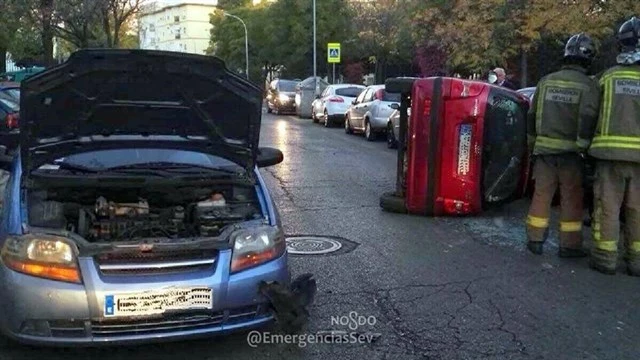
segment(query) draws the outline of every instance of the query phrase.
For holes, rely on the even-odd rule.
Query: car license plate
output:
[[[458,161],[458,170],[457,168],[459,174],[466,175],[469,171],[470,163],[470,153],[471,143],[472,129],[472,125],[464,124],[460,126],[459,138]]]
[[[167,311],[194,310],[202,309],[207,310],[212,309],[213,302],[212,289],[204,287],[196,287],[194,288],[173,288],[137,293],[105,295],[104,312],[104,317],[129,316],[144,316],[161,314]]]

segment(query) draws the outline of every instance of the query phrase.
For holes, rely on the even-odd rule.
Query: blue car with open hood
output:
[[[277,211],[258,169],[280,163],[284,157],[278,149],[258,147],[261,121],[261,89],[229,71],[218,58],[190,54],[139,50],[82,50],[73,54],[65,63],[25,79],[21,85],[20,148],[12,158],[5,154],[0,160],[3,168],[11,173],[2,198],[2,218],[0,228],[0,332],[8,338],[32,344],[65,345],[117,344],[184,339],[259,327],[271,322],[274,317],[269,298],[258,291],[263,284],[290,284],[285,241]]]

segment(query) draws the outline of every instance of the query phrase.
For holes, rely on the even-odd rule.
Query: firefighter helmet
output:
[[[634,16],[620,26],[617,36],[618,41],[622,48],[622,51],[625,52],[634,51],[640,48],[640,19]]]
[[[579,33],[572,36],[566,43],[564,53],[564,57],[579,60],[583,60],[592,61],[596,55],[596,47],[594,41],[587,34],[583,33]]]

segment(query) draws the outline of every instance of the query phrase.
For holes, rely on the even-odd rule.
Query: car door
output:
[[[357,105],[358,118],[357,122],[355,126],[359,129],[364,129],[365,126],[364,121],[366,113],[370,110],[373,103],[373,99],[375,91],[375,88],[368,88],[363,98],[362,102]]]
[[[381,126],[386,126],[387,119],[390,117],[394,110],[390,105],[395,104],[400,105],[400,94],[394,93],[388,93],[383,89],[379,89],[375,94],[373,106],[372,110],[372,117],[376,118],[375,122]]]
[[[322,116],[327,98],[331,95],[333,87],[329,86],[329,87],[325,88],[323,92],[321,94],[314,108],[315,114],[318,116]]]
[[[349,116],[350,122],[352,127],[358,127],[358,117],[361,116],[358,111],[359,107],[363,100],[368,90],[369,89],[364,89],[358,96],[355,100],[353,104],[351,106],[349,110]]]

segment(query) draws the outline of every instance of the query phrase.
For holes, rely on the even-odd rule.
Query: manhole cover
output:
[[[316,236],[295,236],[287,238],[287,250],[289,254],[310,255],[315,255],[332,253],[340,250],[343,246],[341,242],[336,239]]]

